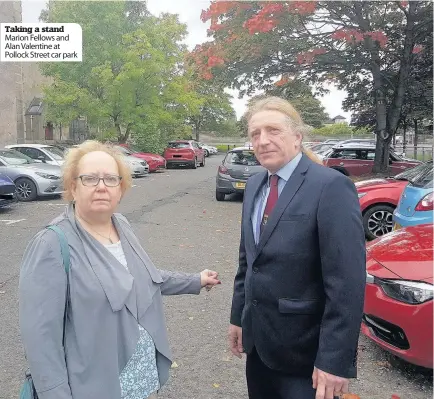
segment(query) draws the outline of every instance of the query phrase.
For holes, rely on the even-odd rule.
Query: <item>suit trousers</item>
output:
[[[302,377],[294,376],[278,371],[271,369],[264,364],[258,354],[254,347],[252,351],[247,357],[246,366],[246,376],[248,389],[249,399],[315,399],[316,391],[312,386],[312,377]]]

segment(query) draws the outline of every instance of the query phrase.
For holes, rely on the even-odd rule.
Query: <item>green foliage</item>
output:
[[[225,153],[228,151],[228,147],[230,149],[232,149],[237,147],[241,145],[239,145],[229,144],[231,145],[225,144],[217,144],[219,145],[215,145],[215,146],[219,152]]]
[[[293,79],[279,86],[270,86],[270,88],[265,91],[266,95],[278,96],[288,100],[300,114],[305,124],[317,128],[321,127],[329,118],[320,101],[313,95],[312,90],[307,84],[300,80],[296,79]]]
[[[176,111],[189,105],[190,98],[186,96],[183,87],[186,81],[182,67],[186,49],[180,43],[186,34],[186,26],[180,23],[175,15],[165,14],[157,18],[149,14],[146,8],[146,3],[120,2],[74,2],[52,1],[43,15],[45,22],[75,22],[81,25],[83,32],[83,63],[45,63],[40,66],[43,74],[52,78],[54,83],[44,89],[47,111],[47,119],[57,123],[67,124],[79,116],[85,116],[90,127],[97,127],[106,132],[105,136],[124,142],[131,138],[144,149],[159,151],[169,140],[185,134],[188,129],[185,113]]]
[[[372,131],[368,128],[363,127],[357,128],[350,126],[345,123],[334,124],[326,125],[320,128],[313,129],[309,135],[316,136],[343,137],[362,136],[368,135],[372,135]]]
[[[423,83],[414,91],[411,84],[424,81],[423,75],[432,75],[432,46],[433,8],[431,1],[385,1],[273,2],[255,2],[247,4],[240,2],[212,2],[210,9],[203,14],[203,20],[211,20],[210,35],[213,40],[197,48],[193,58],[205,77],[218,81],[240,90],[240,96],[284,84],[295,77],[323,92],[325,83],[332,83],[349,94],[344,109],[364,113],[365,125],[374,126],[378,137],[374,171],[386,172],[389,166],[388,148],[393,135],[403,117],[428,112],[432,116],[432,97],[430,86]],[[423,101],[427,104],[421,113],[420,98],[425,85],[427,96]],[[426,66],[421,68],[417,66],[425,56]]]

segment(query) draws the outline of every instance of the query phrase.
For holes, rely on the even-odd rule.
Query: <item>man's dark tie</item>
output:
[[[270,183],[270,189],[263,215],[262,220],[260,227],[260,233],[262,233],[265,226],[278,199],[278,182],[279,176],[274,174],[275,175],[271,175],[269,179]]]

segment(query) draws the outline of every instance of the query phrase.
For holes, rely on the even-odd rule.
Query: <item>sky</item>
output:
[[[208,40],[206,33],[209,23],[203,23],[200,19],[201,10],[208,8],[210,0],[148,0],[148,8],[151,13],[157,16],[163,12],[178,14],[181,22],[186,24],[188,28],[188,35],[185,42],[189,49],[193,49],[196,45]],[[329,116],[333,118],[338,115],[345,116],[349,122],[350,114],[342,111],[342,101],[346,98],[346,93],[338,90],[334,86],[329,86],[330,93],[322,97],[318,97]],[[37,22],[41,11],[45,6],[45,1],[35,0],[22,0],[22,6],[23,22]],[[238,92],[231,90],[227,90],[233,97],[232,103],[238,119],[242,116],[246,109],[246,104],[249,97],[238,99]]]

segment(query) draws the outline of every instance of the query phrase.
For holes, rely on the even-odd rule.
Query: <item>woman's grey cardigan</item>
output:
[[[58,238],[52,230],[45,229],[36,234],[26,249],[20,275],[20,328],[27,358],[37,391],[40,399],[121,399],[119,376],[135,349],[139,336],[138,323],[150,333],[156,346],[158,371],[161,386],[167,382],[171,365],[171,356],[163,311],[162,295],[199,294],[201,289],[200,274],[184,274],[158,270],[147,255],[126,219],[122,215],[114,214],[113,221],[120,237],[130,273],[96,240],[85,231],[75,218],[73,206],[69,205],[64,214],[52,221],[63,230],[67,238],[71,256],[70,287],[70,303],[66,328],[65,349],[62,344],[66,281]]]

